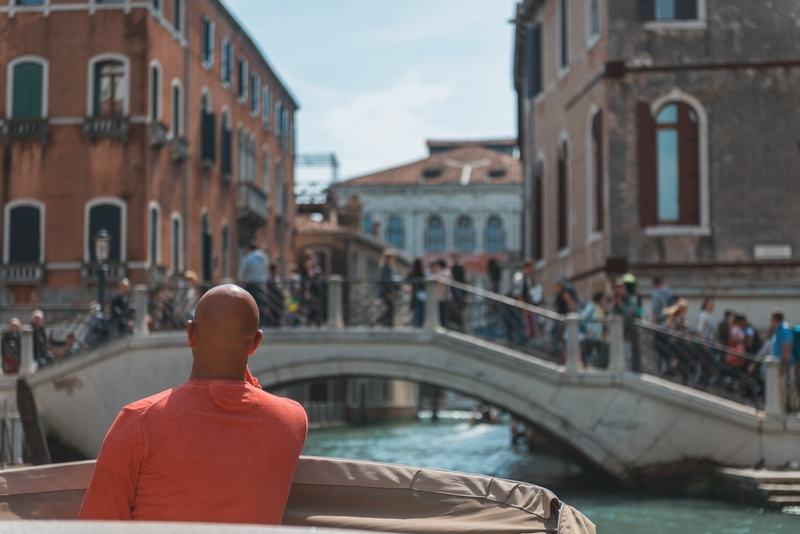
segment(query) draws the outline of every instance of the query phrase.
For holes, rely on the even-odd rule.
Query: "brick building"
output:
[[[547,288],[558,274],[570,275],[585,295],[605,285],[607,278],[629,270],[648,281],[654,274],[666,277],[674,292],[696,302],[704,295],[717,296],[721,306],[737,308],[764,324],[770,308],[778,303],[800,314],[800,235],[795,231],[800,218],[793,192],[796,188],[800,123],[800,29],[800,3],[793,0],[757,2],[745,0],[523,0],[517,8],[514,77],[518,96],[520,145],[525,175],[525,254],[535,257]]]
[[[92,298],[95,275],[93,237],[102,226],[111,233],[110,278],[128,277],[135,283],[161,284],[191,268],[208,284],[235,276],[242,247],[251,238],[262,243],[273,261],[293,261],[293,122],[297,104],[252,40],[219,0],[80,0],[0,0],[0,93],[0,122],[3,126],[1,195],[4,208],[2,223],[3,255],[1,294],[5,302],[74,302]]]

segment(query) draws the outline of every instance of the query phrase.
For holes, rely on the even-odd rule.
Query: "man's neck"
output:
[[[244,382],[246,379],[246,370],[241,371],[223,372],[209,372],[193,367],[189,380],[235,380]]]

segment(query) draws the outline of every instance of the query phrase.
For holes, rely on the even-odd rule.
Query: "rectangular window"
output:
[[[230,87],[232,79],[232,73],[234,61],[233,44],[229,42],[228,37],[223,37],[221,47],[221,79],[224,86]]]
[[[689,21],[698,19],[698,6],[699,0],[639,0],[640,19],[643,21]]]
[[[127,90],[125,76],[125,67],[121,62],[113,61],[105,61],[96,64],[94,74],[94,112],[95,116],[122,116],[124,113],[124,104]]]
[[[210,68],[214,62],[214,39],[215,24],[208,17],[204,15],[201,22],[201,59],[203,64],[206,68]]]
[[[261,85],[260,76],[256,73],[252,73],[250,77],[250,109],[251,115],[255,117],[259,114],[260,101],[261,93],[260,89]]]
[[[570,37],[569,32],[570,28],[568,0],[559,0],[559,27],[560,31],[559,40],[559,48],[560,52],[559,56],[560,66],[561,70],[569,68],[570,62]]]
[[[271,172],[270,165],[271,167],[269,147],[265,145],[263,148],[262,161],[262,188],[268,195],[270,190],[270,178]]]
[[[248,86],[248,62],[241,56],[237,61],[237,94],[239,101],[243,103],[247,100]]]
[[[588,0],[588,39],[590,41],[599,37],[601,29],[601,17],[600,0]]]
[[[270,128],[271,97],[271,93],[268,86],[264,86],[262,89],[262,125],[265,130],[269,130]]]
[[[660,222],[678,222],[680,211],[679,207],[678,166],[678,133],[676,128],[666,130],[659,130],[657,138],[658,148],[658,217]]]
[[[183,29],[182,20],[183,3],[182,0],[173,0],[173,4],[172,23],[174,28],[176,32],[181,33]]]
[[[160,70],[154,65],[151,69],[151,121],[158,121],[160,117]]]
[[[43,112],[42,108],[43,98],[43,67],[40,63],[26,62],[15,65],[13,69],[13,80],[12,117],[16,119],[25,119],[42,118]]]
[[[202,155],[201,157],[202,161],[209,165],[213,165],[216,161],[216,117],[213,112],[209,112],[203,111],[201,119],[202,141],[201,151]]]
[[[221,171],[223,176],[230,177],[232,174],[232,132],[229,125],[224,118],[223,121],[221,136]]]
[[[33,5],[42,5],[44,4],[44,0],[15,0],[17,1],[13,4],[16,5],[20,6]]]
[[[181,128],[180,122],[181,112],[181,88],[177,85],[173,85],[172,90],[172,133],[174,137],[180,136]]]
[[[526,31],[526,62],[528,98],[533,98],[542,92],[543,87],[542,64],[542,24],[538,24]]]
[[[281,140],[283,135],[283,126],[282,122],[283,110],[282,102],[278,99],[275,103],[275,135],[276,139]]]

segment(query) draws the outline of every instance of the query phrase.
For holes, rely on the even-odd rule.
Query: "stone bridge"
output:
[[[623,481],[634,482],[641,472],[651,473],[686,462],[703,460],[726,466],[751,466],[762,460],[775,467],[800,458],[800,418],[779,413],[769,396],[766,412],[651,376],[624,371],[613,356],[610,370],[584,370],[573,364],[562,366],[480,339],[434,326],[420,329],[351,328],[287,329],[266,331],[263,344],[250,360],[250,369],[266,388],[312,379],[351,376],[398,378],[428,383],[484,399],[526,419],[578,458]],[[191,356],[183,331],[136,336],[117,341],[91,353],[28,376],[46,431],[54,433],[92,458],[98,453],[104,436],[120,409],[126,404],[184,382],[190,374]],[[0,394],[13,395],[14,379],[0,378]],[[768,377],[778,373],[773,365],[768,370]]]

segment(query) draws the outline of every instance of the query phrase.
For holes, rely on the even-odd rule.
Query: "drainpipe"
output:
[[[184,135],[188,143],[190,137],[189,132],[190,97],[191,93],[190,80],[190,50],[191,44],[189,22],[191,20],[190,16],[191,2],[188,0],[182,3],[184,11],[183,31],[186,40],[184,63],[184,91],[183,95],[184,99]],[[184,196],[183,219],[183,267],[184,273],[189,267],[189,243],[190,213],[190,207],[189,203],[190,195],[189,191],[190,185],[190,167],[191,157],[184,161]]]

